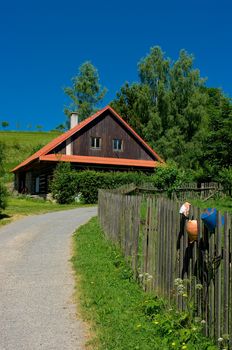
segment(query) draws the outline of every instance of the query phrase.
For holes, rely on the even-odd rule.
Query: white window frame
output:
[[[116,152],[122,152],[123,150],[123,140],[121,139],[113,139],[112,143],[113,145],[113,151]],[[115,140],[116,142],[117,147],[115,149]],[[119,141],[121,146],[119,149]]]
[[[91,137],[91,141],[90,139],[91,144],[90,145],[91,149],[98,150],[102,149],[101,148],[101,141],[102,143],[101,137]],[[97,141],[99,141],[99,146],[97,146]]]

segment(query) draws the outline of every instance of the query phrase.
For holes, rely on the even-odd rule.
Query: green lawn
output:
[[[6,160],[4,164],[6,173],[5,180],[8,181],[12,180],[13,176],[8,172],[21,162],[41,147],[43,146],[56,137],[60,135],[60,133],[55,131],[49,132],[43,132],[7,131],[0,131],[0,141],[6,144]]]
[[[16,219],[22,216],[30,215],[35,214],[39,214],[56,211],[71,209],[79,207],[85,205],[81,204],[76,204],[62,205],[54,203],[40,199],[22,198],[18,197],[12,198],[10,197],[8,200],[8,205],[5,210],[1,212],[0,217],[0,226],[8,223],[15,219]]]
[[[211,199],[207,201],[197,200],[188,200],[192,203],[191,204],[195,206],[203,209],[208,208],[217,208],[217,209],[222,211],[223,212],[227,211],[231,213],[232,213],[232,198],[230,197],[224,197],[226,198]]]

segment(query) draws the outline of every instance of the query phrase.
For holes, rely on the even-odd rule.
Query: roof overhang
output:
[[[104,165],[123,166],[145,168],[154,168],[161,164],[160,163],[156,161],[142,160],[133,159],[117,158],[115,158],[97,157],[85,156],[67,155],[61,154],[48,154],[50,155],[40,156],[40,161],[61,162],[67,162],[81,164],[93,164]]]

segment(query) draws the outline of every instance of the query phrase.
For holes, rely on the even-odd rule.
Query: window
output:
[[[39,193],[40,187],[40,178],[38,175],[35,179],[35,193]]]
[[[101,138],[99,137],[91,137],[91,148],[96,149],[100,149],[101,147]]]
[[[113,142],[113,151],[122,151],[123,149],[123,143],[121,139],[114,139]]]

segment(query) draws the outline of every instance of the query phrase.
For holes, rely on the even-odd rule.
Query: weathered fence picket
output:
[[[217,339],[227,334],[230,341],[229,349],[232,349],[232,260],[231,216],[227,213],[224,214],[224,225],[222,225],[222,214],[217,211],[217,225],[213,233],[208,230],[200,218],[202,210],[191,206],[189,219],[196,219],[198,223],[198,240],[190,243],[183,220],[179,213],[180,203],[157,195],[128,195],[115,191],[99,190],[99,218],[102,228],[109,239],[118,244],[133,269],[135,278],[139,278],[143,284],[144,290],[151,291],[168,298],[170,302],[174,301],[182,311],[185,307],[185,299],[175,292],[174,282],[177,277],[190,280],[187,289],[188,295],[195,301],[196,309],[196,315],[206,322],[205,327],[205,334]],[[196,290],[196,284],[202,285],[203,289]],[[211,183],[206,185],[210,187]]]

